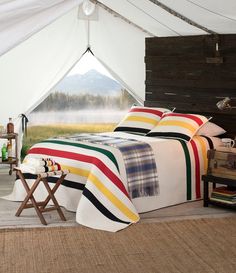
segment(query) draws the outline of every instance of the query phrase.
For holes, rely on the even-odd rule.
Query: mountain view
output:
[[[118,109],[122,110],[127,109],[134,103],[135,103],[135,99],[124,89],[123,89],[119,83],[106,75],[102,74],[95,70],[90,70],[84,74],[80,74],[70,75],[66,77],[55,87],[53,92],[33,111],[36,112],[59,111],[72,111],[88,109]]]
[[[66,77],[55,87],[53,92],[39,105],[34,110],[30,115],[31,124],[72,123],[95,123],[99,122],[106,123],[116,123],[120,121],[123,116],[125,111],[130,108],[130,106],[136,102],[134,98],[116,81],[95,70],[91,70],[84,74],[80,74],[70,75]]]
[[[82,75],[81,74],[77,74],[65,77],[55,88],[55,91],[61,92],[78,95],[82,94],[103,95],[118,95],[118,94],[122,88],[120,84],[116,81],[102,74],[95,70],[89,70],[88,72]]]

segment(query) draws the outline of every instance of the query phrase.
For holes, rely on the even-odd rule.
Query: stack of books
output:
[[[218,187],[214,189],[211,195],[210,200],[217,202],[218,202],[230,205],[236,205],[236,187],[222,186],[223,187]]]

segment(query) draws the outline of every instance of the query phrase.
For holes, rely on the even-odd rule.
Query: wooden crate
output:
[[[208,175],[212,175],[225,178],[236,179],[236,148],[218,148],[217,150],[213,149],[209,150],[208,153]]]

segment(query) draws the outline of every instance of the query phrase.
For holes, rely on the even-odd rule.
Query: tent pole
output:
[[[92,2],[105,10],[116,17],[120,18],[121,19],[127,23],[131,25],[145,33],[149,36],[153,37],[157,37],[156,35],[150,32],[138,25],[129,20],[128,19],[117,12],[113,10],[107,6],[100,2],[96,0],[89,0]]]
[[[187,23],[204,31],[207,33],[214,34],[216,34],[217,33],[197,23],[183,15],[170,8],[159,1],[157,0],[148,0],[150,1],[156,5],[163,9],[172,15],[179,18],[180,19]]]

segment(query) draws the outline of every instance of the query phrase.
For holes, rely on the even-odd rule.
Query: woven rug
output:
[[[236,217],[188,220],[160,223],[139,223],[117,233],[112,233],[90,229],[85,227],[70,227],[15,229],[0,229],[0,272],[13,273],[70,273],[84,272],[95,273],[106,272],[145,273],[236,273]]]

